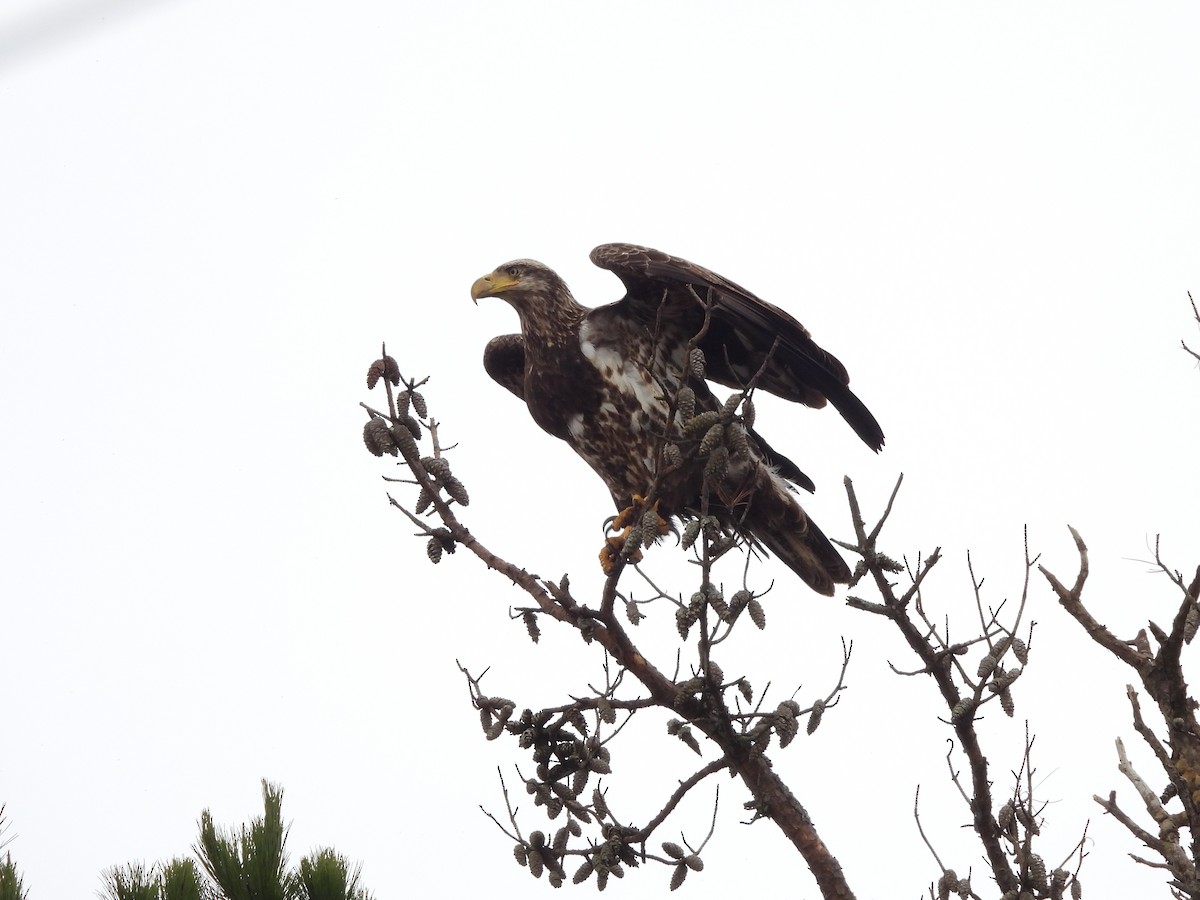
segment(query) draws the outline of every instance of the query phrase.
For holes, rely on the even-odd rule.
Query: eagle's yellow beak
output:
[[[497,295],[519,283],[519,279],[496,272],[493,272],[476,280],[471,287],[471,298],[477,303],[479,298]]]

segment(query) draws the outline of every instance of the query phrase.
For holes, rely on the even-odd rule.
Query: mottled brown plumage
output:
[[[506,263],[473,284],[472,297],[497,296],[507,301],[519,314],[522,333],[498,336],[485,348],[484,366],[491,377],[526,403],[533,418],[544,430],[570,444],[604,480],[618,509],[629,506],[634,494],[645,494],[655,476],[657,458],[675,394],[685,383],[696,391],[696,413],[721,408],[705,381],[687,376],[687,344],[703,329],[707,307],[709,327],[697,343],[707,359],[706,378],[740,390],[757,376],[757,387],[810,407],[832,404],[870,447],[880,450],[884,437],[877,421],[848,387],[848,375],[840,362],[813,342],[807,330],[791,316],[717,274],[665,253],[629,244],[605,244],[592,251],[592,262],[617,274],[627,294],[618,302],[590,310],[576,302],[562,279],[541,263],[526,259]],[[829,594],[850,575],[846,564],[799,505],[784,479],[812,491],[812,482],[790,460],[774,451],[751,427],[742,451],[732,454],[725,474],[709,493],[710,512],[757,544],[771,550],[818,592]],[[694,457],[674,471],[660,475],[657,491],[660,513],[665,517],[693,515],[700,508],[705,458]]]

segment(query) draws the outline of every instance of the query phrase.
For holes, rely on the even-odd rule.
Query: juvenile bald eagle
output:
[[[525,401],[534,420],[547,432],[567,442],[603,478],[619,511],[636,503],[660,472],[656,493],[661,517],[696,516],[701,507],[706,459],[694,451],[669,471],[659,463],[665,440],[687,440],[678,409],[675,423],[667,422],[680,388],[689,387],[695,395],[693,416],[723,409],[704,379],[690,374],[688,344],[709,324],[695,343],[706,359],[705,378],[739,390],[751,385],[813,408],[831,402],[866,444],[878,451],[885,440],[878,422],[849,388],[845,366],[813,341],[806,329],[790,315],[713,272],[669,254],[630,244],[599,245],[590,255],[595,264],[616,273],[627,289],[623,299],[595,309],[578,304],[559,275],[539,262],[525,259],[505,263],[472,284],[472,298],[500,297],[520,315],[521,333],[495,337],[484,352],[484,368],[495,381]],[[790,460],[773,450],[747,422],[736,422],[724,419],[732,431],[727,462],[717,484],[710,470],[708,495],[709,513],[754,544],[774,552],[814,590],[829,595],[851,575],[845,562],[800,506],[788,481],[811,491],[814,484]]]

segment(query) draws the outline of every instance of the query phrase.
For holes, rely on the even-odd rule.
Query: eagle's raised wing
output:
[[[882,447],[885,437],[876,419],[848,386],[847,369],[833,356],[816,344],[803,326],[786,312],[764,301],[738,285],[702,267],[666,253],[631,244],[615,243],[598,246],[590,255],[595,265],[613,272],[622,280],[627,292],[616,308],[652,331],[658,326],[684,330],[694,336],[703,325],[705,303],[711,298],[711,325],[699,345],[706,355],[708,378],[735,389],[746,385],[758,373],[774,345],[775,349],[757,385],[776,396],[812,407],[831,402],[865,443],[876,451]]]

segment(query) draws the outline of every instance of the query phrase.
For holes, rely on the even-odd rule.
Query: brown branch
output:
[[[1077,530],[1068,526],[1076,545],[1080,560],[1080,568],[1074,585],[1068,590],[1043,564],[1038,566],[1039,570],[1047,580],[1059,599],[1060,604],[1071,616],[1077,620],[1092,639],[1140,673],[1150,660],[1114,635],[1105,626],[1098,622],[1084,606],[1081,597],[1089,572],[1088,553],[1086,545]]]
[[[1156,852],[1162,853],[1161,842],[1135,822],[1130,816],[1120,809],[1116,801],[1116,791],[1111,791],[1108,798],[1102,798],[1095,794],[1092,799],[1107,812],[1115,818],[1140,841],[1146,846]]]
[[[919,804],[920,786],[918,785],[915,791],[913,809],[913,816],[921,838],[933,856],[940,870],[944,873],[947,869],[926,834],[922,825],[919,813]]]
[[[657,814],[633,836],[632,841],[640,843],[644,843],[677,806],[684,796],[694,787],[710,775],[728,768],[729,762],[724,757],[711,762],[680,783],[678,787]]]
[[[948,709],[955,710],[963,698],[946,661],[954,658],[932,643],[928,635],[917,626],[908,613],[908,603],[917,593],[921,583],[941,555],[936,549],[913,576],[913,584],[901,598],[896,595],[875,544],[882,522],[868,533],[851,480],[847,477],[844,482],[851,509],[857,543],[853,549],[862,556],[867,569],[872,575],[888,618],[893,621],[911,650],[918,656],[924,668],[935,681]],[[1002,892],[1019,890],[1021,883],[1009,863],[1001,840],[1002,836],[994,815],[988,761],[981,747],[971,710],[958,715],[951,723],[970,770],[972,796],[970,804],[974,829],[982,844],[994,877]],[[889,512],[899,486],[899,480],[888,505]]]
[[[642,656],[611,609],[597,615],[602,625],[596,632],[597,639],[604,635],[606,649],[644,685],[661,706],[682,713],[721,749],[726,766],[735,771],[750,791],[761,814],[771,818],[802,855],[826,900],[851,900],[854,896],[836,859],[820,837],[807,812],[773,768],[769,759],[752,748],[744,737],[734,731],[728,710],[717,695],[709,694],[708,699],[720,707],[714,711],[695,698],[680,698],[675,683],[664,676]],[[605,596],[615,592],[616,581],[611,574],[605,585]]]
[[[1126,755],[1123,743],[1118,739],[1116,744],[1119,760],[1118,769],[1131,783],[1141,798],[1146,809],[1159,827],[1159,835],[1155,836],[1137,824],[1117,806],[1115,792],[1111,792],[1107,803],[1094,798],[1138,839],[1147,847],[1161,856],[1179,885],[1195,897],[1197,878],[1195,865],[1181,847],[1178,824],[1162,805],[1158,798],[1134,768]]]
[[[1195,578],[1189,587],[1183,588],[1181,579],[1176,575],[1172,578],[1180,587],[1184,595],[1173,620],[1171,632],[1162,643],[1156,658],[1156,664],[1163,669],[1173,672],[1178,671],[1181,680],[1180,655],[1185,639],[1188,616],[1195,608],[1200,591],[1200,567],[1198,567]],[[1156,562],[1161,570],[1171,578],[1172,573],[1162,561],[1156,548]]]
[[[618,555],[603,585],[598,609],[587,608],[573,597],[565,580],[560,585],[541,579],[492,552],[463,524],[451,503],[442,493],[441,482],[427,471],[416,438],[399,418],[395,401],[389,395],[389,421],[396,448],[429,501],[443,528],[436,533],[465,547],[489,568],[500,572],[532,598],[538,611],[579,630],[586,640],[596,640],[621,667],[639,681],[650,695],[644,700],[610,703],[632,710],[652,703],[682,715],[719,747],[722,756],[683,783],[653,822],[655,828],[674,808],[685,791],[707,775],[725,768],[737,773],[752,795],[759,815],[771,818],[800,852],[826,900],[853,900],[854,896],[836,859],[821,839],[807,813],[773,768],[770,760],[752,745],[752,740],[737,727],[723,699],[723,689],[708,665],[708,604],[701,608],[701,657],[704,685],[693,694],[681,691],[678,685],[645,658],[630,638],[615,610],[620,579],[629,564],[626,555]],[[710,585],[709,568],[713,560],[706,532],[702,551],[702,584]],[[426,534],[433,529],[396,503]],[[505,786],[505,802],[515,830],[515,813]],[[559,713],[564,718],[581,709],[577,703]],[[543,861],[550,866],[550,855]]]
[[[1181,667],[1180,654],[1188,633],[1188,618],[1194,614],[1200,587],[1200,568],[1190,585],[1184,586],[1182,578],[1164,564],[1156,544],[1155,563],[1181,590],[1183,597],[1173,619],[1171,633],[1165,633],[1151,621],[1148,626],[1160,644],[1156,653],[1142,630],[1133,642],[1120,641],[1083,607],[1082,592],[1087,574],[1087,549],[1077,531],[1071,528],[1082,563],[1074,587],[1068,590],[1045,567],[1040,567],[1067,612],[1081,624],[1092,639],[1136,671],[1147,693],[1155,702],[1167,726],[1168,740],[1173,752],[1170,756],[1143,719],[1133,688],[1126,688],[1133,708],[1135,728],[1154,752],[1184,807],[1183,815],[1189,828],[1192,861],[1200,858],[1200,732],[1188,686]],[[1194,873],[1190,881],[1183,879],[1180,883],[1193,885],[1192,896],[1200,896]],[[1171,869],[1179,875],[1179,862],[1171,862]]]

